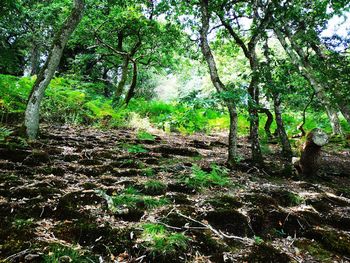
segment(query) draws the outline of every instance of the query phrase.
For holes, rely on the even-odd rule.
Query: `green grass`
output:
[[[226,186],[230,185],[230,180],[228,176],[228,171],[226,168],[218,166],[219,165],[212,165],[211,167],[211,171],[209,172],[203,171],[199,166],[195,165],[192,168],[192,173],[188,176],[184,178],[184,182],[188,185],[192,187],[197,188],[215,186]]]
[[[164,257],[177,255],[184,252],[188,249],[188,245],[189,239],[182,233],[177,233],[168,231],[163,225],[157,224],[144,224],[143,227],[142,238],[141,236],[142,242],[142,246],[145,247],[148,253],[153,256],[162,256]]]
[[[107,195],[104,191],[98,190],[95,192],[102,197],[107,201],[108,207],[109,210],[115,213],[117,213],[125,208],[132,209],[152,209],[169,204],[171,202],[167,198],[161,197],[155,197],[144,195],[134,188],[130,187],[125,189],[122,193],[112,196]]]
[[[50,247],[49,248],[49,252],[43,256],[43,262],[48,263],[73,262],[86,263],[96,262],[94,261],[98,259],[85,255],[83,252],[73,248],[60,245],[54,245]]]

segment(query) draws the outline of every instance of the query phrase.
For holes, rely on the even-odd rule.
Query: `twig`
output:
[[[157,221],[157,223],[163,225],[168,228],[176,230],[183,230],[183,228],[172,226],[159,221]]]

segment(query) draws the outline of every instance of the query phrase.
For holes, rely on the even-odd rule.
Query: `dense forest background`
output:
[[[347,262],[350,256],[349,213],[345,208],[349,203],[350,93],[350,41],[349,2],[345,0],[289,1],[263,0],[185,0],[2,0],[0,10],[0,220],[0,262],[42,262],[96,262],[97,258],[113,262],[171,262],[244,262],[327,262]],[[46,230],[53,231],[53,239],[43,234]],[[110,238],[117,234],[121,236],[115,244]],[[99,225],[99,220],[105,223],[112,219],[112,225]],[[34,247],[28,245],[35,237]],[[26,203],[22,208],[16,207],[22,202]],[[319,183],[320,189],[311,188]]]

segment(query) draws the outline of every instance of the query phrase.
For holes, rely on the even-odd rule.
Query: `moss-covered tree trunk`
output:
[[[56,34],[54,39],[47,59],[45,64],[41,70],[34,84],[29,97],[25,113],[25,120],[24,124],[26,131],[27,136],[31,139],[35,139],[37,135],[39,127],[39,117],[40,105],[46,89],[54,75],[55,72],[60,62],[63,52],[64,48],[70,37],[80,22],[82,18],[84,9],[84,0],[74,0],[74,5],[70,15],[63,24],[60,30]]]

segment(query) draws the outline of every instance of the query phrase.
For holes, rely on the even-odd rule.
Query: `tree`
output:
[[[218,93],[224,93],[231,90],[228,90],[221,80],[218,74],[216,63],[209,44],[208,38],[210,17],[209,4],[209,0],[201,0],[200,7],[201,20],[200,33],[200,42],[202,53],[207,62],[209,68],[211,80]],[[235,166],[237,159],[237,111],[236,106],[234,101],[226,99],[226,103],[229,113],[230,119],[230,123],[228,157],[228,164],[231,166]]]
[[[252,148],[252,158],[254,163],[262,164],[263,159],[260,147],[258,130],[259,124],[259,118],[258,114],[259,110],[259,63],[256,50],[257,45],[270,21],[272,13],[273,4],[268,1],[265,5],[254,1],[244,3],[244,9],[242,13],[242,5],[240,4],[237,8],[228,1],[222,1],[220,4],[216,12],[222,24],[237,44],[242,50],[246,58],[248,59],[251,70],[251,79],[248,88],[248,93],[250,97],[248,105],[250,118],[250,136]],[[252,24],[249,31],[251,35],[245,36],[247,44],[236,30],[239,30],[240,26],[237,20],[238,16],[252,18]],[[235,27],[231,25],[230,21],[236,21]],[[252,10],[251,15],[248,10]],[[261,17],[260,13],[264,13]]]
[[[37,135],[39,127],[39,115],[40,105],[46,89],[51,81],[58,66],[65,46],[69,39],[69,38],[78,25],[82,18],[84,9],[84,0],[74,0],[74,5],[70,15],[63,24],[60,30],[56,34],[54,39],[47,59],[45,64],[42,68],[34,84],[28,100],[26,109],[25,114],[25,119],[24,124],[26,131],[27,136],[31,139],[35,139]]]

